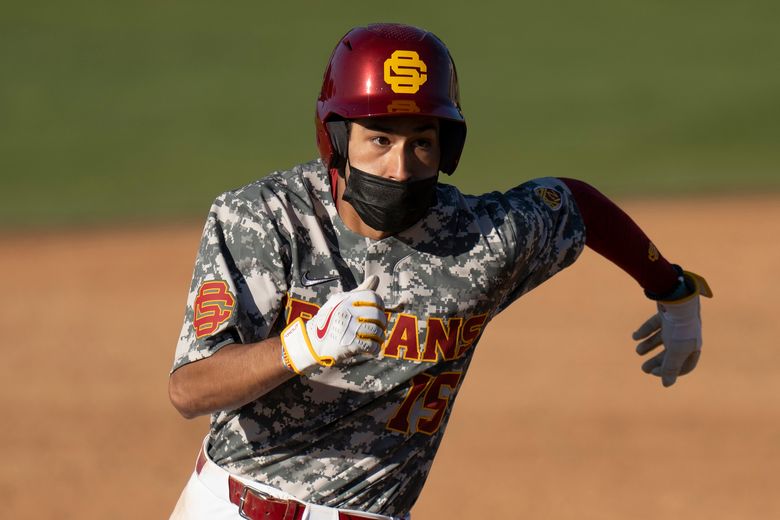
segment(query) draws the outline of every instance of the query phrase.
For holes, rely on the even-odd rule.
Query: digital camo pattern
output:
[[[583,225],[566,186],[554,178],[537,179],[506,192],[464,197],[455,187],[439,184],[436,204],[420,222],[394,236],[376,242],[349,231],[338,216],[330,193],[328,173],[318,160],[270,176],[219,197],[211,208],[204,231],[173,369],[211,355],[225,344],[256,342],[281,332],[287,322],[298,316],[309,317],[333,294],[353,289],[370,273],[380,276],[379,292],[389,314],[386,340],[379,358],[354,360],[342,366],[321,369],[309,378],[296,377],[243,408],[212,415],[209,453],[226,470],[249,477],[313,503],[399,516],[410,510],[423,486],[477,341],[491,318],[519,297],[574,261],[584,247]]]

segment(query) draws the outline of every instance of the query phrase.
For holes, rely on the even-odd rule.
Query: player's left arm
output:
[[[647,297],[657,302],[658,312],[643,324],[633,335],[633,339],[642,340],[637,346],[637,353],[643,356],[662,344],[665,349],[641,365],[644,372],[661,377],[663,385],[668,387],[675,383],[678,376],[686,374],[695,368],[701,352],[702,338],[699,296],[712,297],[712,292],[702,276],[687,271],[667,261],[657,248],[633,220],[613,202],[589,184],[573,179],[561,178],[572,193],[586,229],[586,245],[618,266],[635,279],[645,291]]]

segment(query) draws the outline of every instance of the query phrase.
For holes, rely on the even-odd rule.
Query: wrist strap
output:
[[[299,317],[291,322],[282,332],[281,336],[282,346],[282,361],[287,367],[299,375],[315,364],[322,366],[329,367],[335,364],[335,358],[328,356],[319,356],[313,347],[309,338],[304,321]]]
[[[645,295],[650,299],[656,301],[675,301],[686,297],[693,293],[695,289],[695,285],[687,283],[683,270],[678,264],[672,264],[672,266],[676,272],[678,283],[671,291],[663,294],[657,294],[645,289]]]
[[[658,295],[646,290],[645,294],[648,298],[656,301],[669,302],[676,302],[689,297],[694,294],[699,294],[706,297],[711,298],[713,294],[706,280],[698,274],[683,270],[679,265],[671,264],[678,274],[678,285],[671,291],[665,294]]]

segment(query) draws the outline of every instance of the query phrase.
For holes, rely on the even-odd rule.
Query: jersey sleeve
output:
[[[585,228],[580,214],[570,190],[563,182],[555,178],[539,178],[522,184],[504,193],[505,203],[508,207],[508,219],[514,235],[514,251],[510,259],[512,263],[510,281],[497,310],[502,310],[518,298],[573,263],[582,251],[585,244]]]
[[[186,364],[211,356],[223,346],[234,343],[253,343],[269,337],[279,316],[283,314],[284,296],[287,290],[287,275],[289,262],[285,254],[288,248],[270,213],[229,192],[216,199],[209,212],[200,243],[186,305],[184,319],[176,350],[172,371]]]

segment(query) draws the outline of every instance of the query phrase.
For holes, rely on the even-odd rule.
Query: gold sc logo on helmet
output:
[[[408,50],[396,50],[391,55],[384,63],[384,80],[391,88],[394,93],[411,94],[416,93],[419,89],[427,80],[427,66],[420,58],[417,52]]]

